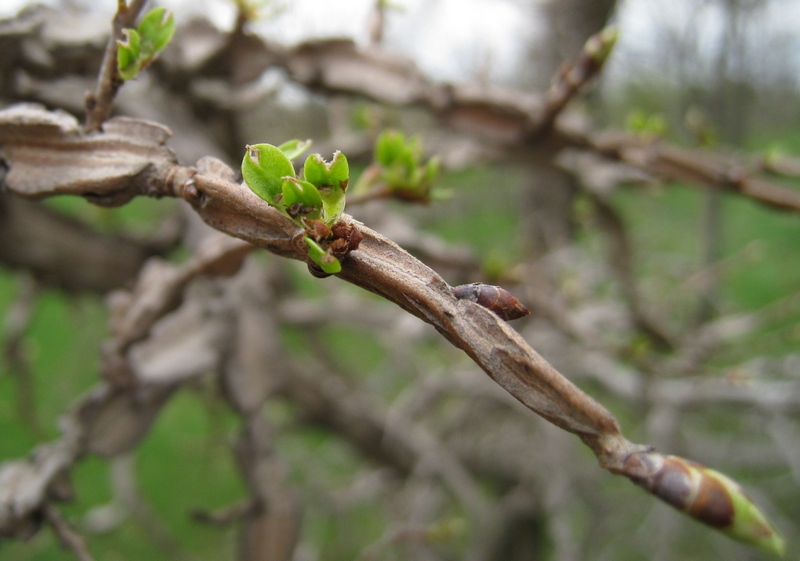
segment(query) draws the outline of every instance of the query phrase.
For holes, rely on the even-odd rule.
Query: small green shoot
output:
[[[119,75],[122,80],[129,80],[134,78],[145,68],[152,63],[159,54],[169,43],[175,31],[175,23],[173,14],[165,8],[161,7],[152,10],[142,19],[136,29],[123,29],[124,40],[118,41],[118,52],[117,59]]]
[[[308,249],[309,258],[321,268],[326,274],[334,274],[341,271],[341,264],[339,260],[331,254],[330,250],[325,250],[310,237],[306,236],[304,239]]]
[[[440,160],[435,157],[423,162],[423,148],[418,137],[406,138],[400,131],[388,130],[378,136],[375,145],[375,155],[376,163],[371,173],[365,173],[357,189],[362,191],[378,184],[388,190],[389,195],[408,201],[426,203],[440,197],[432,190],[432,186],[440,171]]]
[[[266,143],[247,146],[242,163],[242,173],[244,181],[253,192],[296,224],[305,230],[304,240],[308,248],[308,257],[329,275],[341,271],[341,262],[331,251],[331,247],[323,247],[336,238],[331,228],[339,222],[345,207],[345,194],[349,181],[349,167],[346,157],[340,152],[336,152],[331,161],[327,162],[318,154],[308,155],[303,168],[303,179],[297,178],[291,160],[301,155],[310,145],[309,141],[291,140],[277,147]],[[350,247],[347,242],[338,246]]]

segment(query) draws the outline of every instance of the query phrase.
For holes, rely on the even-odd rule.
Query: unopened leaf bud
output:
[[[626,460],[623,471],[632,481],[679,510],[733,538],[782,557],[785,545],[782,538],[763,513],[736,482],[719,472],[679,457],[650,452],[634,453]]]
[[[600,65],[604,63],[613,49],[619,36],[619,31],[617,27],[613,26],[609,26],[589,38],[584,47],[585,52]]]
[[[457,299],[472,301],[486,308],[494,313],[502,319],[508,321],[526,316],[531,313],[519,300],[506,290],[497,286],[480,283],[472,283],[453,287],[453,293]]]

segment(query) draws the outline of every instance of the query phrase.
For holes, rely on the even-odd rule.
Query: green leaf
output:
[[[389,10],[394,10],[398,12],[406,12],[406,7],[402,3],[398,2],[393,2],[389,0],[379,0],[379,6],[384,9]]]
[[[307,245],[309,258],[321,268],[325,273],[334,274],[341,271],[341,262],[328,251],[323,250],[313,239],[307,236],[304,239]]]
[[[330,163],[326,162],[319,154],[312,154],[306,160],[304,166],[304,178],[318,188],[323,204],[323,217],[326,224],[332,224],[339,220],[345,208],[345,192],[349,183],[349,165],[345,156],[341,152],[336,151]]]
[[[423,153],[421,142],[418,136],[416,136],[409,139],[404,142],[403,148],[400,152],[400,156],[399,160],[408,172],[409,177],[418,166]]]
[[[302,227],[302,219],[305,218],[316,220],[320,219],[323,203],[318,190],[314,185],[306,181],[300,180],[294,177],[285,177],[282,186],[282,198],[281,203],[290,217]]]
[[[440,173],[441,165],[441,160],[437,155],[429,159],[425,167],[424,180],[429,183],[432,183]]]
[[[311,154],[306,159],[304,164],[303,175],[304,179],[319,187],[329,184],[329,171],[324,160],[320,154]]]
[[[164,7],[159,7],[152,10],[143,17],[138,26],[138,31],[142,38],[143,54],[151,59],[166,47],[170,41],[175,31],[175,22],[173,14]]]
[[[387,130],[380,134],[376,141],[375,148],[375,159],[384,167],[390,167],[401,157],[404,150],[404,139],[402,133],[392,130]]]
[[[649,114],[640,110],[634,110],[627,115],[625,119],[625,127],[630,131],[635,133],[660,136],[666,134],[668,126],[665,118],[662,114],[658,113]]]
[[[331,184],[340,187],[344,191],[346,190],[349,183],[349,165],[347,159],[344,154],[339,151],[336,151],[331,162],[327,165],[330,175]]]
[[[341,152],[336,151],[331,162],[326,162],[320,154],[312,154],[306,160],[304,166],[304,179],[312,183],[318,187],[329,186],[336,186],[345,191],[349,182],[349,165],[345,156]]]
[[[440,163],[438,158],[433,158],[423,163],[424,152],[420,137],[405,138],[400,132],[389,130],[381,134],[376,141],[375,150],[375,157],[380,169],[378,181],[385,183],[394,195],[408,201],[427,202],[431,201],[431,185],[439,171]]]
[[[132,29],[125,29],[122,31],[124,39],[117,42],[118,46],[117,60],[118,58],[118,69],[121,80],[129,80],[135,78],[141,70],[141,64],[140,60],[141,52],[141,42],[140,37],[136,30]]]
[[[271,205],[284,211],[285,205],[282,200],[282,186],[286,177],[295,177],[295,172],[291,162],[279,148],[269,144],[247,145],[242,164],[242,175],[245,182],[254,193]]]
[[[119,75],[122,80],[129,80],[135,78],[169,43],[174,33],[175,23],[172,13],[163,7],[151,10],[141,21],[137,29],[126,29],[122,31],[124,39],[118,42],[118,65]]]
[[[312,142],[311,140],[302,141],[297,139],[293,139],[282,144],[278,147],[289,160],[293,160],[301,155],[311,146]]]

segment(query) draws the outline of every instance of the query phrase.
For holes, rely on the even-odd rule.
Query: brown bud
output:
[[[306,227],[306,233],[314,239],[318,241],[328,238],[332,236],[332,232],[330,227],[320,220],[306,220],[304,223]]]
[[[344,257],[350,252],[356,250],[359,246],[364,237],[360,230],[352,224],[342,221],[340,221],[332,226],[332,234],[336,239],[331,245],[332,254],[337,257]]]
[[[654,453],[633,454],[626,462],[626,468],[632,481],[676,508],[713,527],[723,528],[731,525],[734,513],[732,499],[717,479],[705,475],[703,466],[679,457]]]
[[[780,535],[757,506],[735,481],[714,470],[679,457],[647,451],[633,454],[626,459],[621,471],[635,483],[679,510],[700,521],[727,534],[733,538],[782,556],[785,545]]]
[[[494,313],[502,319],[509,321],[529,315],[530,311],[515,297],[503,288],[497,286],[480,283],[473,283],[457,286],[452,289],[455,297],[462,300],[468,300],[476,303],[486,308]]]

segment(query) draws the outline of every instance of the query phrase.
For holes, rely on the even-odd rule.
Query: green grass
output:
[[[625,189],[616,192],[613,202],[628,225],[633,242],[636,274],[643,282],[645,296],[651,306],[668,312],[674,325],[687,321],[696,308],[698,295],[697,275],[705,268],[702,257],[704,191],[695,187],[672,185],[650,190]],[[722,217],[722,256],[718,263],[720,275],[719,314],[754,312],[800,292],[800,216],[767,208],[743,197],[727,194],[723,198]],[[800,319],[800,307],[796,306],[781,317],[769,318],[760,333],[788,326]],[[796,330],[787,334],[788,340],[774,348],[775,352],[788,352],[799,343]]]
[[[43,200],[43,203],[69,216],[90,224],[95,228],[103,232],[110,233],[124,232],[130,234],[152,234],[167,216],[174,212],[178,202],[173,200],[139,197],[120,207],[110,208],[101,207],[89,204],[81,197],[60,196]]]
[[[723,294],[733,307],[748,309],[756,309],[775,301],[784,296],[800,291],[800,216],[774,211],[742,198],[730,197],[726,202],[726,218],[723,232],[728,254],[734,256],[730,273],[726,276]]]
[[[17,434],[20,439],[8,437],[0,439],[0,458],[17,456],[25,453],[34,441],[56,437],[56,421],[74,397],[95,383],[97,375],[99,345],[105,333],[105,310],[98,298],[82,297],[70,300],[55,292],[46,291],[38,295],[34,311],[23,342],[23,352],[30,366],[34,403],[24,411],[20,410],[20,387],[8,364],[4,364],[0,379],[0,415],[11,434]],[[9,307],[15,291],[3,283],[5,305]],[[19,417],[37,419],[38,428],[33,428]]]
[[[511,167],[481,166],[450,173],[442,178],[440,186],[452,192],[452,198],[435,202],[425,207],[409,207],[405,205],[395,205],[400,212],[406,212],[418,219],[422,227],[433,232],[452,244],[469,246],[484,263],[493,262],[510,266],[524,257],[526,243],[520,232],[520,224],[525,223],[525,189],[529,180],[522,169]]]

